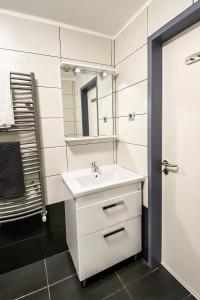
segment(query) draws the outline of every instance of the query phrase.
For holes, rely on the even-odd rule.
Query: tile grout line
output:
[[[106,296],[100,300],[107,300],[108,299],[109,300],[109,298],[119,293],[119,292],[124,290],[124,288],[120,289],[118,289],[114,292],[110,294],[107,296]]]
[[[141,276],[133,282],[132,281],[132,285],[134,285],[142,279],[149,276],[150,274],[158,270],[159,269],[158,267],[156,268],[151,270],[145,274]],[[116,275],[120,281],[124,288],[131,297],[132,300],[134,300],[134,298],[129,292],[126,286],[123,282],[118,273],[116,271]]]
[[[19,52],[17,53],[28,54],[42,56],[44,56],[50,58],[55,58],[59,59],[60,57],[56,55],[54,55],[42,53],[23,50],[10,48],[0,47],[1,50],[6,51]]]
[[[28,51],[16,49],[7,48],[3,47],[0,47],[0,50],[3,50],[13,52],[18,52],[24,54],[28,54],[33,55],[42,56],[50,58],[61,59],[61,61],[66,60],[74,61],[74,60],[78,62],[89,63],[96,64],[94,65],[99,65],[105,67],[111,67],[111,65],[110,64],[106,64],[94,61],[82,60],[78,59],[78,61],[76,58],[72,58],[60,56],[60,54],[59,52],[59,56],[55,55],[41,53]]]
[[[32,295],[38,292],[46,289],[48,287],[46,286],[42,288],[41,288],[29,293],[14,299],[15,300],[23,299],[28,296]]]
[[[117,118],[115,119],[120,118],[128,118],[129,116],[129,114],[125,114],[127,115],[119,115],[115,117],[110,117],[113,118]],[[145,116],[149,114],[147,112],[141,113],[139,113],[135,112],[135,116]],[[57,118],[62,118],[60,117],[54,117]],[[48,118],[48,117],[42,117],[44,118]],[[49,119],[50,118],[52,117],[49,117]]]
[[[128,89],[129,88],[133,87],[140,84],[148,81],[146,77],[145,79],[140,80],[133,83],[123,88],[116,90],[117,91],[113,92],[117,94]]]
[[[59,25],[59,52],[61,61],[62,61],[61,48],[62,44],[61,46],[61,28]]]
[[[120,141],[120,137],[118,143],[119,141],[119,143],[131,145],[136,146],[147,148],[149,147],[146,145],[139,144],[128,142],[121,140]]]
[[[75,273],[71,275],[62,279],[50,284],[49,283],[49,287],[53,286],[62,282],[76,276],[76,273]]]
[[[192,294],[190,292],[189,294],[185,296],[182,300],[186,300],[190,298],[191,295],[192,297]]]
[[[46,263],[46,259],[44,258],[45,271],[47,284],[49,299],[50,300],[51,300],[51,297],[49,285],[48,275]]]
[[[132,56],[137,53],[143,48],[146,46],[147,46],[147,42],[146,42],[137,48],[132,52],[125,57],[115,65],[117,67],[122,63],[128,59]]]
[[[78,59],[74,58],[70,57],[72,58],[62,56],[61,58],[64,64],[65,62],[66,64],[68,63],[64,61],[66,60],[73,61],[77,61],[77,63],[78,65],[78,62],[87,63],[101,66],[106,67],[111,67],[111,65],[109,64],[102,63],[93,61],[83,60]],[[59,56],[58,58],[60,58]]]
[[[129,297],[129,298],[133,300],[133,298],[129,291],[122,280],[117,272],[115,272],[116,275],[118,279],[127,293]]]
[[[62,90],[61,87],[53,86],[49,86],[39,85],[35,85],[36,88],[41,88],[54,89]]]
[[[73,274],[60,280],[55,282],[51,284],[49,284],[48,279],[48,275],[46,266],[46,262],[44,258],[45,272],[47,283],[47,285],[43,287],[32,292],[28,293],[24,295],[14,299],[14,300],[18,300],[23,299],[28,296],[32,295],[38,292],[43,290],[48,289],[48,292],[50,300],[51,300],[51,298],[49,288],[50,287],[60,283],[77,275],[76,274],[76,273]]]
[[[138,282],[142,279],[148,276],[152,273],[158,270],[160,268],[156,267],[158,268],[153,269],[142,276],[141,276],[132,283],[134,284]]]

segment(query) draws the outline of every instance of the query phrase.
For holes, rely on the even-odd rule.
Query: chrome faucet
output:
[[[99,167],[97,166],[95,161],[91,163],[92,172],[100,172]]]

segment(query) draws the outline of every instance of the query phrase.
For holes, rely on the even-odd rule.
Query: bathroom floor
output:
[[[82,288],[78,279],[68,251],[66,251],[16,270],[0,275],[0,299],[5,300],[21,299],[28,300],[64,300],[68,299],[79,300],[99,300],[103,299],[114,300],[144,300],[142,299],[155,300],[159,299],[168,300],[194,300],[195,298],[168,272],[162,267],[152,270],[148,266],[142,259],[136,262],[130,259],[126,262],[91,278],[88,282],[87,287]]]

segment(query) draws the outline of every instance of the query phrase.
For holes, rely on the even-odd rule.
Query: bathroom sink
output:
[[[144,181],[144,177],[140,175],[134,173],[128,170],[117,165],[107,165],[100,167],[98,172],[92,172],[91,168],[84,169],[76,171],[68,172],[62,174],[62,178],[64,182],[67,186],[73,196],[74,197],[78,197],[98,191],[104,190],[110,188],[131,183],[141,182]]]

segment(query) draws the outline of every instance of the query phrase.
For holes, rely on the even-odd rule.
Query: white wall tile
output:
[[[113,144],[114,143],[111,142],[107,143],[87,144],[85,145],[67,146],[68,164],[68,171],[86,168],[90,167],[90,165],[92,161],[96,161],[98,166],[102,165],[111,164],[113,163]]]
[[[112,104],[113,98],[112,100],[112,95],[108,95],[110,96],[107,96],[98,100],[98,107],[99,117],[100,119],[107,116],[108,117],[112,117],[113,113],[112,112]]]
[[[91,74],[83,73],[81,73],[76,76],[75,85],[75,92],[77,97],[80,98],[80,89],[91,80],[95,77],[93,75],[92,78],[91,77]]]
[[[99,135],[113,135],[113,118],[111,118],[106,121],[108,122],[103,122],[105,121],[101,119],[100,121],[99,119]]]
[[[82,123],[83,122],[79,121],[75,123],[75,129],[76,127],[75,132],[75,134],[78,135],[83,135],[82,127]]]
[[[44,86],[49,87],[61,87],[60,76],[60,61],[58,58],[26,53],[0,49],[0,60],[1,72],[4,72],[6,77],[10,71],[17,72],[28,73],[33,72],[35,73],[36,85]]]
[[[81,99],[80,92],[77,92],[75,95],[75,106],[77,107],[81,107]]]
[[[150,4],[148,8],[148,34],[150,35],[159,29],[164,25],[183,11],[187,8],[193,4],[193,0],[177,0],[179,1],[169,0],[165,1],[161,0],[153,0]]]
[[[41,142],[41,147],[43,148],[48,147],[65,146],[64,135],[64,129],[63,118],[41,118],[40,121],[40,128],[42,141]]]
[[[145,81],[124,89],[116,93],[116,115],[119,116],[123,116],[127,115],[132,112],[139,113],[147,113],[147,81]]]
[[[64,122],[64,133],[65,137],[67,135],[75,135],[75,123],[73,122]]]
[[[117,64],[136,50],[142,46],[147,43],[147,9],[145,9],[122,33],[118,36],[115,42],[115,57],[116,59],[115,64]]]
[[[117,127],[117,131],[119,140],[122,141],[135,144],[143,145],[147,146],[147,115],[135,115],[135,120],[131,121],[128,120],[128,117],[123,117],[117,118],[117,123],[116,121]]]
[[[68,80],[62,80],[61,83],[62,90],[63,94],[68,95],[72,95],[73,93],[73,82]]]
[[[46,148],[42,149],[43,165],[44,170],[43,171],[44,174],[43,175],[44,177],[53,175],[57,175],[67,171],[66,154],[66,147],[56,147],[52,148]]]
[[[62,99],[61,90],[56,88],[50,88],[38,87],[36,90],[38,102],[39,105],[38,106],[39,116],[42,118],[53,117],[51,118],[58,117],[63,117]]]
[[[76,122],[78,122],[82,121],[82,109],[79,105],[79,107],[76,107],[75,111],[76,115]]]
[[[61,28],[61,56],[64,58],[68,58],[78,60],[98,63],[107,65],[111,65],[111,40],[97,36],[81,32],[72,31],[71,29]]]
[[[118,153],[117,158],[118,164],[126,168],[144,176],[147,176],[147,147],[140,146],[129,144],[119,142],[118,147]]]
[[[8,15],[0,14],[0,48],[3,48],[17,50],[43,54],[56,56],[60,56],[59,51],[59,28],[55,26],[43,23],[30,20]]]
[[[116,90],[119,90],[129,86],[140,81],[147,79],[147,46],[144,46],[139,50],[122,62],[118,65],[116,69],[118,74],[116,82]]]
[[[73,95],[66,94],[62,94],[63,109],[64,108],[68,108],[66,109],[73,108],[74,104],[74,99]]]
[[[66,186],[65,185],[62,180],[61,175],[56,175],[58,176],[45,177],[44,179],[44,183],[45,193],[48,206],[50,204],[57,203],[63,201],[65,201],[72,198]]]
[[[98,75],[97,87],[98,85],[98,98],[101,98],[107,96],[107,95],[112,94],[112,76],[110,75],[104,78],[100,75],[99,77]]]
[[[72,109],[63,109],[64,120],[67,121],[73,122],[74,120],[74,110]]]

